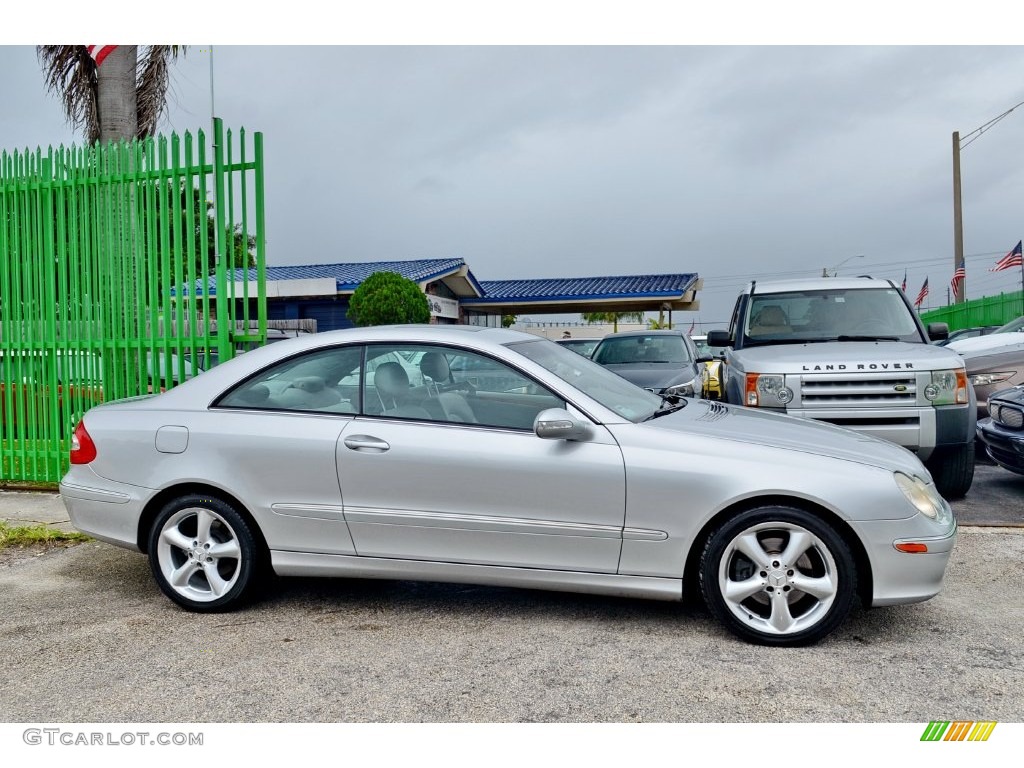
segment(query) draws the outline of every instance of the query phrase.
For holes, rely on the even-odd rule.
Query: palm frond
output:
[[[99,123],[97,105],[97,68],[85,45],[39,45],[37,49],[37,55],[43,70],[47,90],[60,97],[67,120],[74,128],[83,130],[88,143],[93,143],[99,139]]]
[[[187,46],[152,45],[147,47],[145,54],[140,58],[137,76],[137,95],[138,137],[143,138],[154,134],[160,119],[167,107],[167,93],[169,85],[169,63],[185,53]]]

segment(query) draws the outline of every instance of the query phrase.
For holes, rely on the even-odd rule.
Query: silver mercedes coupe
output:
[[[255,596],[266,574],[427,580],[569,591],[678,601],[699,591],[712,614],[737,636],[757,644],[794,646],[817,642],[844,621],[857,597],[868,607],[925,601],[939,593],[957,532],[953,514],[920,461],[903,447],[830,425],[673,395],[654,395],[567,348],[532,335],[496,328],[426,325],[344,330],[284,341],[248,352],[158,395],[104,404],[89,410],[75,430],[70,469],[59,486],[75,528],[104,541],[146,553],[161,591],[191,612],[233,609]]]

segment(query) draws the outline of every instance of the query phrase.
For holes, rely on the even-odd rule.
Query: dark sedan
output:
[[[599,338],[564,338],[556,341],[557,343],[570,349],[586,357],[590,357],[600,340]]]
[[[633,331],[610,334],[603,338],[591,356],[594,361],[606,367],[635,384],[658,394],[690,396],[701,393],[702,363],[710,357],[700,357],[692,340],[684,332],[669,330]]]
[[[1024,387],[1019,386],[997,392],[989,398],[989,418],[978,421],[977,434],[989,456],[999,465],[1015,473],[1024,474]]]

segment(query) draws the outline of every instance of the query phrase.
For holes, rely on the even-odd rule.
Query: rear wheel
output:
[[[247,521],[228,503],[210,496],[190,494],[171,501],[158,514],[150,531],[148,550],[151,568],[160,589],[172,600],[188,610],[198,612],[212,612],[234,609],[250,597],[257,580],[260,557],[260,549]]]
[[[936,449],[935,453],[926,463],[940,494],[947,499],[961,499],[969,490],[973,481],[975,458],[975,444],[973,440],[964,445],[947,448]]]
[[[832,527],[816,516],[799,509],[773,506],[748,510],[731,519],[710,535],[701,558],[699,572],[702,593],[710,612],[732,632],[746,641],[772,646],[799,646],[817,642],[835,629],[851,611],[856,585],[856,567],[849,547]]]

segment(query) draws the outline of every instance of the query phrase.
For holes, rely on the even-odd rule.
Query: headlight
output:
[[[948,523],[951,518],[952,513],[947,503],[938,493],[933,484],[926,483],[918,477],[912,477],[896,471],[894,477],[896,483],[909,502],[923,515],[942,524]]]
[[[690,381],[668,387],[664,389],[663,394],[668,395],[693,396],[701,387],[701,374]]]
[[[692,383],[685,383],[665,388],[662,393],[665,395],[669,395],[690,396],[694,394],[694,388]]]
[[[969,402],[967,377],[964,369],[958,369],[935,371],[931,372],[931,382],[924,388],[924,396],[935,405],[965,404]]]
[[[970,383],[975,386],[981,386],[999,383],[1005,381],[1015,375],[1016,371],[1000,372],[980,373],[969,376]]]
[[[769,374],[747,373],[746,378],[744,404],[748,406],[758,406],[782,408],[793,399],[793,392],[785,385],[785,377],[780,374]]]

